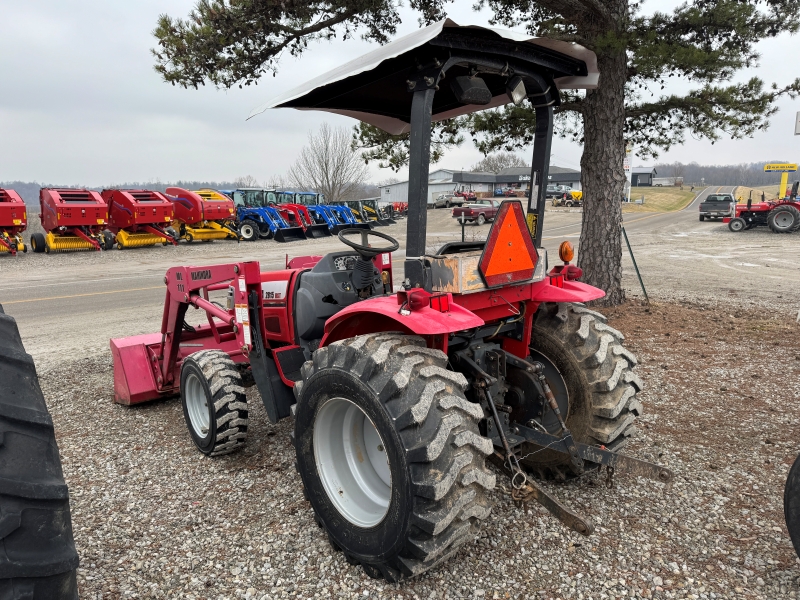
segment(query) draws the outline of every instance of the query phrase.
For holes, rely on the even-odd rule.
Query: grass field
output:
[[[741,197],[744,203],[746,202],[752,190],[752,196],[754,201],[760,201],[762,192],[764,193],[767,200],[773,199],[777,196],[780,185],[772,185],[768,186],[752,187],[742,186],[736,187],[735,194],[737,199]]]
[[[678,187],[637,187],[632,189],[631,196],[631,203],[623,203],[622,207],[623,213],[636,212],[668,212],[682,209],[690,203],[696,195],[687,188],[682,190]],[[634,204],[633,201],[641,198],[644,197],[644,204]]]

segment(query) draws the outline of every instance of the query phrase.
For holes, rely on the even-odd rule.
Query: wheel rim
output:
[[[252,226],[246,225],[242,227],[242,236],[248,239],[252,238],[254,234]]]
[[[384,444],[373,423],[360,407],[345,398],[333,398],[324,404],[318,411],[315,417],[313,438],[315,462],[321,481],[331,502],[342,516],[354,525],[365,528],[374,526],[383,520],[388,512],[392,490],[390,468]]]
[[[774,221],[776,225],[782,228],[786,228],[792,225],[794,221],[793,215],[788,211],[779,211],[775,216]]]
[[[732,221],[731,229],[734,231],[739,231],[743,228],[743,224],[741,222],[737,221]]]
[[[210,428],[210,418],[208,404],[208,399],[204,388],[199,378],[196,374],[190,373],[186,379],[183,392],[187,411],[189,418],[190,424],[197,436],[203,438],[207,436]]]

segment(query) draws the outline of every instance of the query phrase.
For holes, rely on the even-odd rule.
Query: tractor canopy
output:
[[[577,44],[543,38],[534,38],[511,31],[480,26],[460,26],[448,18],[390,43],[287,92],[253,110],[248,119],[270,108],[289,107],[304,110],[320,110],[352,117],[396,135],[410,130],[413,87],[409,87],[423,70],[438,86],[432,109],[433,122],[510,103],[508,85],[515,75],[522,79],[526,95],[538,104],[559,105],[558,89],[589,89],[597,86],[599,76],[596,57],[593,52]],[[459,78],[473,76],[479,72],[489,91],[481,89],[482,97],[462,93]]]

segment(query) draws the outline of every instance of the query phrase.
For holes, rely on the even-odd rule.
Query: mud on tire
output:
[[[194,353],[185,359],[181,368],[181,398],[187,427],[194,442],[198,449],[205,454],[215,456],[231,453],[244,447],[247,435],[248,419],[247,401],[241,375],[233,361],[227,353],[217,350],[205,350]]]
[[[631,371],[637,362],[633,354],[623,346],[624,335],[608,325],[604,316],[577,303],[543,303],[534,318],[531,346],[532,354],[538,352],[558,370],[566,385],[568,400],[556,395],[562,410],[568,405],[566,422],[576,440],[590,445],[603,445],[612,450],[620,450],[636,430],[635,419],[643,409],[635,394],[642,389],[642,381]],[[523,448],[524,464],[540,476],[562,478],[572,475],[564,466],[570,460],[565,455],[546,450],[533,454],[538,448],[534,446]]]
[[[368,575],[393,582],[422,573],[452,556],[462,544],[474,538],[481,520],[490,514],[489,492],[495,485],[495,476],[485,467],[485,457],[493,451],[491,441],[479,435],[477,422],[484,417],[482,407],[467,400],[463,393],[468,383],[462,374],[446,370],[447,358],[441,351],[428,349],[421,337],[382,333],[356,337],[319,349],[301,369],[303,380],[294,387],[297,403],[295,430],[297,466],[318,524],[325,529],[334,548],[342,550],[350,564],[361,564]],[[369,418],[385,446],[391,477],[385,516],[371,527],[358,527],[341,512],[328,495],[315,458],[314,431],[318,416],[327,403],[349,400]]]
[[[0,598],[25,598],[31,600],[69,600],[78,598],[76,575],[78,559],[73,538],[68,492],[64,479],[52,420],[45,404],[32,358],[25,351],[14,319],[5,315],[0,307],[0,385],[0,511]]]

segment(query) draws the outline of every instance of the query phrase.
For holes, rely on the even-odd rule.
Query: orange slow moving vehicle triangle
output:
[[[522,205],[519,201],[507,201],[502,203],[489,234],[485,248],[479,264],[479,269],[488,287],[494,287],[532,279],[538,256],[526,226]]]

